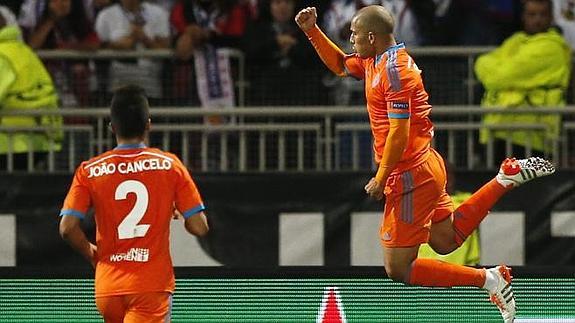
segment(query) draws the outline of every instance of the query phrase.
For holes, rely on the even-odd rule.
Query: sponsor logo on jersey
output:
[[[114,254],[110,256],[110,261],[115,262],[125,261],[138,262],[147,262],[149,259],[149,249],[145,248],[132,248],[124,253],[120,253]]]
[[[409,103],[401,102],[393,102],[392,104],[392,108],[395,109],[402,109],[404,110],[409,108]]]

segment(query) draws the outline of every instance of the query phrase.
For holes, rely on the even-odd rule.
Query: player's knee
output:
[[[393,280],[399,282],[405,283],[406,281],[407,270],[397,266],[388,265],[384,267],[386,268],[385,269],[388,277]]]
[[[437,253],[441,255],[445,255],[450,253],[457,249],[460,246],[454,241],[446,241],[444,240],[439,243],[436,241],[430,241],[430,245],[433,250]]]
[[[441,255],[446,255],[452,252],[457,249],[458,245],[454,243],[449,245],[444,245],[432,246],[435,252]]]

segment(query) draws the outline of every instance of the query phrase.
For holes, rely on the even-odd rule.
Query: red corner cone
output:
[[[347,321],[344,313],[343,308],[340,297],[337,287],[326,287],[322,301],[321,306],[318,312],[316,323],[346,323]]]

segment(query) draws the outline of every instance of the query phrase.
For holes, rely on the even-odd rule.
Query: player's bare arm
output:
[[[321,31],[317,25],[317,13],[315,7],[308,7],[303,9],[296,15],[295,20],[301,30],[305,33],[321,59],[324,63],[332,72],[341,77],[346,76],[344,62],[345,55],[341,49],[336,45]]]
[[[209,229],[206,216],[205,216],[204,212],[198,212],[198,213],[189,217],[185,221],[185,227],[187,231],[191,234],[199,237],[204,236],[208,233]]]
[[[63,216],[60,221],[59,230],[61,237],[77,251],[95,267],[97,260],[97,246],[88,241],[83,230],[80,225],[80,219],[74,216]]]

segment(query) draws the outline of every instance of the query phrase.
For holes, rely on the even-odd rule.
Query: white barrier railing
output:
[[[369,143],[370,132],[364,107],[271,107],[220,109],[182,108],[159,107],[151,109],[153,124],[150,144],[179,154],[186,165],[201,171],[300,171],[360,170],[373,168]],[[562,136],[555,142],[549,142],[551,149],[547,156],[563,167],[575,167],[575,144],[572,139],[575,128],[575,122],[569,121],[569,117],[575,115],[575,107],[535,109],[486,109],[475,106],[439,106],[434,108],[432,119],[440,119],[435,122],[436,144],[446,158],[457,167],[471,169],[479,167],[494,168],[500,162],[494,159],[492,137],[486,145],[479,144],[477,138],[480,129],[543,132],[547,131],[543,124],[482,125],[481,116],[487,113],[512,113],[561,114],[566,119],[561,130]],[[114,147],[114,138],[108,128],[108,108],[103,108],[71,109],[9,112],[0,110],[0,118],[5,115],[61,115],[67,120],[63,130],[66,134],[62,151],[49,153],[46,171],[73,171],[79,162]],[[2,170],[12,171],[18,169],[30,172],[35,171],[34,161],[27,161],[25,165],[14,165],[13,155],[9,150],[0,159],[7,161]],[[46,130],[41,128],[13,128],[1,127],[0,132],[40,132]],[[224,121],[218,125],[206,121],[210,116],[217,116]],[[506,141],[506,154],[514,154],[509,140]],[[533,151],[528,139],[524,153],[530,155]]]

